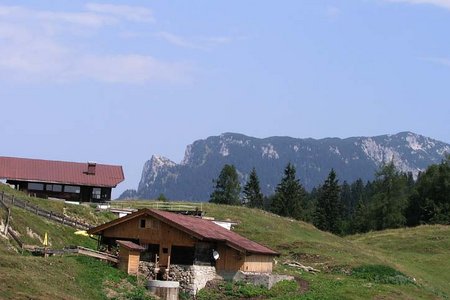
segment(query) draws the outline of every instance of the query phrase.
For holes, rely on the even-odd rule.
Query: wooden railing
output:
[[[175,202],[153,201],[141,201],[137,202],[130,200],[126,201],[119,201],[121,202],[111,201],[110,203],[110,207],[119,209],[132,208],[149,208],[162,210],[169,211],[182,212],[184,211],[193,212],[197,211],[202,212],[203,210],[203,202],[196,205],[180,202]]]
[[[6,194],[3,191],[0,195],[0,201],[4,207],[6,203],[18,207],[22,208],[28,211],[37,215],[63,224],[74,228],[79,229],[86,230],[92,227],[94,227],[89,224],[85,223],[73,218],[50,211],[45,210],[26,201]]]

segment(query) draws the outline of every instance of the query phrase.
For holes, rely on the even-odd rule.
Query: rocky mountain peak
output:
[[[450,145],[412,132],[402,132],[397,134],[366,137],[311,139],[301,139],[289,137],[281,137],[255,138],[236,133],[227,133],[198,140],[187,146],[183,160],[179,165],[165,157],[155,155],[145,163],[136,196],[143,198],[154,198],[163,193],[170,199],[195,200],[208,200],[213,187],[212,180],[217,177],[224,164],[234,164],[243,183],[254,166],[259,176],[263,194],[271,194],[282,177],[283,170],[288,162],[295,165],[300,182],[309,190],[323,182],[331,168],[335,169],[341,182],[345,180],[351,182],[357,179],[372,180],[376,171],[382,164],[392,161],[398,169],[404,172],[411,172],[415,176],[431,164],[440,162],[446,153],[450,153]]]

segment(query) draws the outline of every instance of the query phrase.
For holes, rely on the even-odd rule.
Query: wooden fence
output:
[[[112,255],[108,253],[98,251],[80,246],[73,248],[55,249],[51,249],[39,246],[25,244],[11,227],[9,223],[11,215],[11,208],[6,203],[8,202],[15,206],[23,208],[40,216],[42,216],[69,226],[77,228],[88,229],[89,225],[80,222],[61,215],[55,214],[39,208],[19,199],[15,199],[14,196],[8,197],[2,191],[0,201],[0,205],[6,210],[7,216],[4,235],[9,234],[18,245],[21,250],[26,250],[35,253],[40,253],[45,255],[52,254],[68,254],[73,253],[92,257],[110,262],[116,264],[118,263],[118,256]]]
[[[199,203],[199,205],[195,205],[187,203],[179,202],[150,201],[138,201],[129,200],[125,201],[110,201],[110,208],[124,209],[132,207],[137,209],[142,208],[149,208],[167,211],[176,212],[188,212],[191,214],[195,214],[196,211],[198,215],[201,215],[203,210],[203,203]]]
[[[73,218],[50,211],[45,210],[28,202],[6,194],[3,191],[0,195],[0,201],[2,205],[7,207],[6,204],[7,203],[14,206],[19,207],[37,215],[60,223],[64,225],[70,226],[77,229],[86,230],[94,226],[85,223]]]

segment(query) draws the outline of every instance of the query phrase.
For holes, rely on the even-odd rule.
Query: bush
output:
[[[352,276],[359,278],[365,279],[373,282],[385,284],[403,285],[404,284],[415,284],[412,280],[404,274],[388,266],[380,265],[366,265],[358,267],[352,269]]]

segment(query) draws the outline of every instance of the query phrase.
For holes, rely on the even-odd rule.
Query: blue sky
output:
[[[69,0],[49,1],[4,1],[0,1],[0,133],[3,138],[0,155],[76,161],[93,161],[123,165],[127,180],[116,189],[115,196],[125,189],[137,187],[143,164],[153,154],[163,155],[177,162],[182,160],[186,145],[197,139],[226,132],[237,132],[258,137],[279,135],[303,138],[364,136],[411,131],[450,143],[450,44],[448,39],[450,27],[450,0],[258,1],[108,1],[90,2]]]

